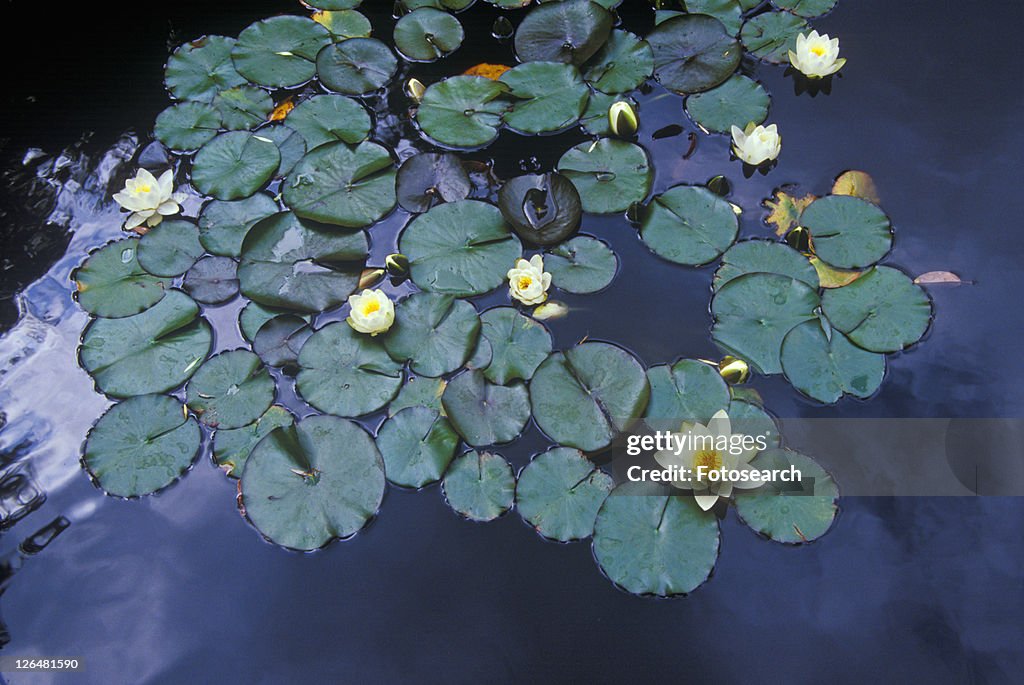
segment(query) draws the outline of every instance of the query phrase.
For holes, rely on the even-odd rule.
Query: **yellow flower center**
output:
[[[380,310],[380,304],[376,300],[372,300],[363,306],[363,315],[368,316],[371,314]]]
[[[517,286],[519,290],[525,290],[529,288],[532,284],[532,278],[528,276],[521,276],[518,280]]]
[[[820,45],[816,45],[810,48],[810,52],[819,57],[824,56],[826,51],[824,47]]]
[[[148,193],[152,190],[150,185],[139,185],[141,186],[137,186],[137,192],[142,193]]]
[[[693,463],[695,472],[703,465],[706,469],[705,473],[710,471],[722,469],[723,464],[722,460],[717,450],[705,450],[695,453]]]

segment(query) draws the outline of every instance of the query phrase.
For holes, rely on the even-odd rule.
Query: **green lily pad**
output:
[[[537,6],[525,16],[516,31],[514,41],[516,54],[522,62],[539,61],[552,61],[580,65],[592,57],[607,41],[613,27],[613,18],[610,12],[599,4],[588,0],[566,0],[559,2],[549,2]]]
[[[262,188],[274,175],[281,161],[281,155],[276,145],[247,132],[236,131],[221,134],[202,147],[196,154],[192,171],[192,184],[203,194],[222,200],[233,200],[249,197]]]
[[[291,314],[273,317],[262,325],[252,340],[253,351],[268,365],[275,367],[295,366],[298,360],[298,356],[306,340],[314,333],[304,318]]]
[[[300,133],[289,126],[282,124],[274,124],[260,129],[255,134],[258,138],[268,140],[277,146],[281,155],[281,161],[275,176],[279,178],[288,174],[294,166],[307,152],[307,142]]]
[[[712,331],[713,340],[724,350],[747,361],[758,371],[767,375],[781,373],[780,349],[786,334],[801,323],[815,318],[814,311],[820,303],[818,292],[799,280],[780,274],[753,273],[738,277],[720,288],[712,300],[711,308],[715,321]]]
[[[542,431],[556,442],[588,452],[597,451],[609,445],[617,433],[625,429],[633,419],[643,416],[649,399],[650,389],[643,366],[628,352],[611,344],[600,342],[586,342],[562,352],[555,352],[536,369],[530,384],[530,395],[535,421]]]
[[[586,142],[573,147],[562,156],[558,163],[558,171],[570,179],[576,187],[580,195],[584,211],[600,214],[625,212],[633,203],[643,201],[650,190],[654,172],[644,148],[628,142],[604,137],[596,142]]]
[[[291,427],[294,423],[294,416],[283,406],[273,405],[258,419],[249,425],[233,429],[218,429],[213,436],[213,459],[217,465],[226,471],[227,475],[233,478],[240,478],[244,469],[245,463],[255,446],[268,434],[279,427]]]
[[[108,495],[119,497],[138,497],[159,491],[172,484],[188,470],[198,454],[201,442],[201,432],[195,420],[187,416],[179,400],[161,395],[142,395],[114,405],[103,415],[89,433],[84,449],[83,461],[91,476]]]
[[[549,250],[545,256],[545,270],[552,274],[552,281],[555,286],[566,292],[577,294],[586,294],[598,292],[609,286],[618,271],[618,258],[605,242],[588,236],[577,236]]]
[[[137,258],[139,263],[147,272],[159,277],[173,277],[183,275],[205,252],[199,238],[199,230],[193,223],[183,220],[171,219],[162,221],[158,226],[148,231],[139,241]]]
[[[447,384],[443,378],[419,377],[410,375],[396,397],[388,406],[388,415],[393,416],[406,407],[420,406],[442,412],[441,397]]]
[[[478,339],[476,347],[472,356],[465,364],[466,368],[471,369],[486,369],[491,363],[493,356],[493,350],[490,342],[481,335]]]
[[[747,273],[771,273],[789,276],[806,284],[816,291],[820,285],[817,271],[804,255],[783,243],[772,241],[755,239],[741,241],[732,246],[722,257],[722,264],[715,273],[712,288],[716,291],[729,282]]]
[[[257,222],[247,234],[243,243],[238,275],[242,294],[266,306],[310,312],[319,312],[341,305],[355,291],[369,247],[365,231],[341,231],[313,222],[301,220],[290,212],[282,212]]]
[[[209,324],[200,316],[198,307],[193,300],[180,291],[170,290],[160,302],[140,314],[120,319],[96,319],[85,330],[79,353],[80,364],[94,379],[98,390],[114,398],[165,392],[176,388],[189,379],[209,352],[212,344],[212,334]]]
[[[819,17],[831,11],[839,0],[772,0],[772,4],[781,10],[785,10],[802,17],[811,18]]]
[[[176,49],[168,60],[165,75],[165,85],[173,97],[179,100],[191,100],[210,103],[218,92],[245,84],[247,80],[237,72],[231,59],[231,53],[236,41],[232,38],[220,36],[205,36],[199,39],[183,45]]]
[[[326,28],[336,40],[341,40],[370,37],[372,33],[372,24],[365,15],[352,9],[323,11],[313,16],[315,20]]]
[[[441,145],[452,148],[471,149],[483,147],[494,141],[498,136],[509,101],[501,98],[509,91],[505,83],[478,76],[455,76],[431,85],[425,91],[416,114],[416,120],[425,135]]]
[[[395,26],[393,35],[396,47],[406,60],[418,62],[433,62],[448,55],[460,47],[464,38],[463,27],[457,18],[447,12],[430,7],[423,7],[414,10],[400,18]]]
[[[884,353],[899,351],[915,343],[923,337],[930,324],[932,312],[931,302],[926,292],[901,271],[890,267],[880,266],[872,269],[850,284],[841,288],[826,290],[822,300],[822,309],[833,327],[846,334],[853,343],[869,351]]]
[[[522,247],[505,222],[499,209],[493,205],[477,200],[464,200],[437,206],[412,220],[403,231],[399,240],[399,250],[409,258],[412,279],[421,289],[463,297],[482,294],[497,288],[505,282],[507,272],[522,255]]]
[[[304,0],[304,4],[320,10],[332,11],[349,10],[357,8],[362,4],[362,0]]]
[[[732,125],[744,130],[749,123],[762,124],[767,118],[771,100],[766,90],[757,82],[747,76],[735,75],[722,84],[708,91],[688,96],[685,107],[687,112],[694,122],[709,132],[722,133],[730,133]]]
[[[702,511],[691,496],[672,494],[659,496],[646,492],[641,483],[626,483],[616,488],[603,503],[594,526],[593,554],[602,572],[615,584],[630,593],[668,597],[690,593],[707,580],[717,561],[720,537],[718,522],[713,513]]]
[[[523,519],[545,538],[562,542],[567,542],[585,539],[592,534],[598,510],[613,487],[613,480],[576,449],[557,447],[538,455],[521,470],[516,488],[516,504]]]
[[[408,10],[412,11],[422,8],[430,8],[446,10],[457,12],[467,8],[472,5],[475,0],[400,0],[401,4]]]
[[[833,195],[813,201],[802,213],[800,222],[810,233],[816,255],[826,263],[842,269],[863,269],[883,259],[892,247],[892,231],[889,219],[879,207],[865,200],[853,196]]]
[[[156,138],[168,148],[179,151],[195,151],[216,136],[222,126],[221,114],[216,109],[205,103],[197,102],[185,102],[168,107],[156,118],[154,132]]]
[[[447,420],[436,411],[425,407],[409,407],[397,413],[382,424],[377,434],[377,444],[383,456],[388,480],[401,487],[420,488],[441,479],[454,456],[459,439]]]
[[[586,63],[583,73],[584,79],[598,91],[608,94],[627,93],[639,87],[652,75],[654,67],[654,54],[649,44],[630,32],[621,30],[613,30],[604,46]]]
[[[442,491],[448,505],[461,516],[472,521],[485,522],[495,520],[510,510],[513,505],[516,485],[515,475],[509,462],[500,455],[472,450],[457,457],[450,465],[442,483]]]
[[[241,500],[246,516],[262,534],[276,544],[289,548],[307,551],[320,548],[335,538],[345,539],[354,535],[376,514],[382,501],[385,488],[384,468],[381,456],[371,436],[359,425],[351,421],[329,416],[315,416],[302,420],[293,426],[277,428],[258,443],[247,460],[240,484]]]
[[[657,25],[647,36],[647,40],[653,50],[655,63],[654,74],[658,81],[668,89],[680,93],[695,93],[709,90],[726,81],[738,68],[743,52],[739,44],[718,19],[704,14],[693,14],[672,18]]]
[[[392,79],[397,70],[398,63],[396,58],[389,47],[379,40],[371,38],[351,38],[329,45],[321,50],[316,59],[317,74],[324,86],[333,91],[350,95],[364,95],[381,89]]]
[[[885,356],[861,349],[854,345],[839,331],[831,330],[827,335],[818,321],[808,321],[798,326],[788,333],[781,348],[782,367],[787,379],[796,389],[814,399],[827,404],[835,403],[846,393],[863,398],[871,396],[881,385],[885,372]]]
[[[521,434],[530,418],[530,405],[526,386],[522,383],[514,383],[506,386],[489,383],[481,370],[467,370],[454,377],[447,385],[442,397],[442,403],[447,417],[454,428],[470,446],[476,447],[511,442]]]
[[[251,82],[268,87],[292,87],[300,85],[312,79],[316,72],[315,62],[318,52],[332,41],[330,31],[311,19],[295,16],[278,16],[253,23],[241,32],[231,54],[236,70]]]
[[[300,368],[296,382],[297,391],[308,403],[321,411],[339,416],[356,417],[371,413],[384,407],[397,395],[402,383],[402,365],[392,360],[379,339],[355,332],[346,322],[336,322],[327,325],[314,333],[305,343],[299,355],[298,362]]]
[[[110,243],[91,253],[82,265],[72,273],[72,277],[76,284],[76,298],[82,309],[95,316],[118,318],[134,315],[151,307],[162,299],[170,285],[169,280],[152,276],[138,263],[137,254],[140,240],[136,239],[125,239]]]
[[[217,354],[203,363],[189,382],[185,392],[188,408],[195,413],[203,424],[216,428],[238,428],[256,421],[273,403],[276,385],[258,356],[247,350],[238,349]]]
[[[512,178],[505,182],[499,190],[498,201],[502,214],[520,238],[537,245],[553,245],[561,242],[578,231],[582,216],[582,203],[578,192],[572,182],[560,174],[551,172],[544,174],[527,174]]]
[[[504,73],[498,80],[509,87],[509,94],[515,99],[504,115],[504,121],[508,127],[520,133],[531,134],[560,131],[575,125],[585,110],[590,94],[589,89],[574,65],[555,62],[539,62],[535,61],[522,64]]]
[[[366,141],[353,148],[342,142],[329,143],[319,146],[304,157],[287,177],[283,189],[283,201],[300,217],[339,226],[359,228],[371,225],[390,212],[396,203],[394,163],[389,150],[375,143]]]
[[[396,180],[397,199],[399,206],[411,213],[422,213],[442,202],[452,202],[467,199],[473,188],[470,178],[458,157],[449,153],[419,153],[405,160],[398,170]]]
[[[654,365],[646,371],[651,390],[650,400],[645,415],[645,422],[654,430],[679,431],[683,422],[694,422],[707,425],[714,413],[729,408],[730,398],[729,388],[715,367],[695,360],[683,359],[672,365]]]
[[[239,283],[237,271],[237,264],[232,258],[216,256],[206,256],[196,262],[185,276],[182,287],[193,299],[204,304],[217,304],[225,302],[236,296],[239,290]]]
[[[795,49],[796,37],[809,29],[807,22],[803,19],[787,12],[767,12],[746,20],[741,31],[741,39],[744,47],[754,55],[764,61],[776,64],[789,63],[788,52]]]
[[[739,221],[729,202],[716,195],[705,187],[687,186],[676,186],[652,199],[645,211],[640,231],[641,239],[654,253],[670,261],[681,264],[695,266],[706,264],[716,259],[732,246],[738,234]]]
[[[287,309],[267,307],[251,300],[241,310],[238,318],[239,328],[246,340],[252,342],[260,329],[266,322],[278,316],[290,313]]]
[[[416,293],[397,303],[394,324],[384,339],[384,344],[391,357],[400,362],[409,361],[411,370],[419,375],[435,377],[449,373],[463,366],[475,350],[481,324],[475,308],[469,301],[455,299],[448,295],[433,293]]]
[[[286,123],[303,137],[310,151],[323,144],[340,140],[351,145],[358,144],[368,137],[371,126],[370,116],[364,107],[353,99],[341,95],[327,94],[312,97],[299,103],[286,117]]]
[[[735,36],[739,34],[742,23],[742,16],[744,9],[737,0],[683,0],[682,4],[690,14],[702,14],[711,16],[717,19],[723,24],[730,35]]]
[[[736,495],[735,501],[738,517],[753,530],[777,542],[797,544],[813,541],[828,532],[838,511],[838,488],[829,474],[810,458],[789,450],[776,449],[763,451],[751,461],[751,466],[760,469],[787,469],[792,465],[801,472],[801,483],[780,483],[763,486],[756,490]],[[792,489],[779,491],[787,486]]]
[[[550,334],[542,324],[511,307],[497,307],[488,310],[481,315],[481,336],[490,343],[491,358],[483,372],[488,380],[501,385],[506,385],[516,380],[530,380],[537,368],[551,354],[552,342]]]
[[[733,432],[746,435],[757,436],[765,436],[766,444],[770,447],[779,447],[782,442],[780,430],[775,419],[760,406],[750,401],[739,399],[734,396],[728,407],[727,411]],[[734,395],[738,388],[731,388]]]
[[[261,220],[279,212],[279,207],[272,197],[264,193],[258,193],[244,199],[232,201],[213,200],[207,203],[201,211],[198,218],[199,230],[199,239],[203,247],[212,254],[231,257],[239,257],[244,239],[253,226]]]
[[[218,92],[214,98],[212,104],[220,116],[224,128],[228,130],[250,130],[266,122],[274,106],[272,99],[267,92],[259,88],[246,85]]]

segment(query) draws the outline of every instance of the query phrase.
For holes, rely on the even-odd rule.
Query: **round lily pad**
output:
[[[275,176],[279,178],[288,174],[294,166],[307,153],[307,144],[302,135],[289,126],[281,124],[275,124],[259,129],[255,134],[258,138],[268,140],[276,145],[281,155],[281,161]]]
[[[191,151],[196,150],[216,136],[222,125],[221,116],[217,109],[205,103],[197,102],[183,102],[167,108],[156,119],[154,133],[157,139],[169,148],[179,151]]]
[[[346,322],[336,322],[325,326],[313,334],[303,346],[298,359],[300,370],[297,376],[296,386],[299,393],[309,404],[324,412],[347,417],[356,417],[379,410],[396,396],[402,384],[402,364],[393,361],[377,338],[355,332]]]
[[[771,100],[766,90],[757,82],[747,76],[734,75],[722,84],[708,91],[691,95],[687,98],[685,107],[687,112],[694,122],[709,132],[722,133],[729,133],[734,126],[744,130],[749,123],[760,124],[766,120]]]
[[[353,148],[342,142],[324,144],[311,151],[299,162],[288,176],[283,187],[283,201],[300,217],[325,223],[348,227],[364,227],[373,224],[391,211],[396,203],[394,163],[389,150],[375,143],[366,141]]]
[[[519,380],[530,380],[539,365],[551,354],[552,342],[550,334],[543,325],[512,307],[497,307],[488,310],[481,315],[481,336],[490,343],[491,359],[483,372],[488,380],[503,385]]]
[[[587,294],[597,292],[609,286],[618,271],[618,258],[605,242],[588,236],[577,236],[550,249],[545,256],[545,270],[552,274],[552,282],[558,288],[566,292],[577,294]]]
[[[437,143],[451,148],[472,149],[486,146],[497,138],[509,102],[501,97],[509,91],[504,83],[479,76],[455,76],[431,85],[426,89],[416,113],[416,119],[424,134]]]
[[[203,247],[212,254],[231,257],[240,257],[243,240],[251,228],[261,220],[279,212],[278,204],[268,194],[258,193],[244,199],[231,201],[214,200],[205,204],[198,217],[199,231],[199,239]]]
[[[773,12],[764,13],[748,19],[744,24],[741,31],[741,39],[745,48],[758,58],[767,62],[776,64],[789,63],[788,52],[795,49],[796,37],[809,29],[807,22],[802,18],[786,12]]]
[[[304,318],[290,314],[275,317],[265,322],[260,328],[252,340],[253,351],[268,365],[275,367],[296,366],[300,351],[305,342],[312,334],[312,330]]]
[[[598,510],[613,487],[613,480],[576,449],[557,447],[537,456],[521,470],[516,488],[516,505],[522,517],[543,537],[561,542],[567,542],[585,539],[592,534]]]
[[[171,281],[150,275],[139,263],[137,257],[140,240],[133,238],[112,242],[93,252],[72,275],[76,283],[76,299],[81,307],[94,316],[116,318],[134,315],[151,307],[163,299]]]
[[[199,314],[199,309],[193,300],[180,291],[170,290],[160,302],[140,314],[120,319],[97,319],[86,328],[79,352],[81,366],[94,378],[98,390],[114,398],[165,392],[181,385],[194,373],[213,345],[210,325]]]
[[[343,9],[339,10],[330,10],[318,12],[313,15],[314,20],[326,27],[336,40],[343,40],[353,38],[369,37],[372,32],[372,24],[365,15],[353,9]]]
[[[454,377],[447,385],[442,396],[442,405],[446,415],[454,428],[470,446],[477,447],[510,442],[520,436],[530,417],[530,405],[526,386],[522,383],[500,385],[489,383],[481,370],[467,370]]]
[[[240,349],[219,353],[203,363],[189,382],[186,391],[187,405],[199,418],[203,424],[216,428],[239,428],[255,421],[274,403],[275,383],[263,365],[258,356],[247,350]]]
[[[212,106],[217,110],[224,128],[228,130],[250,130],[266,122],[274,106],[272,99],[267,92],[259,88],[251,86],[242,86],[218,92],[213,99]]]
[[[388,415],[392,416],[407,407],[418,406],[425,407],[442,412],[441,397],[448,382],[441,378],[419,377],[410,375],[396,397],[388,406]]]
[[[736,278],[749,273],[772,273],[786,275],[801,281],[817,291],[819,287],[819,279],[817,271],[805,256],[784,243],[766,240],[743,240],[732,246],[722,257],[722,264],[714,274],[713,287],[715,291]]]
[[[137,497],[154,493],[172,484],[187,471],[198,454],[201,442],[201,432],[195,419],[189,417],[178,400],[160,395],[142,395],[114,405],[103,415],[89,433],[84,449],[83,461],[90,474],[106,494],[118,497]]]
[[[844,269],[861,269],[872,265],[881,260],[892,248],[892,231],[889,219],[881,209],[867,201],[853,196],[833,195],[813,201],[802,213],[799,223],[810,232],[815,254],[829,265]]]
[[[234,200],[251,196],[263,187],[274,175],[281,161],[281,155],[276,145],[247,132],[237,131],[221,134],[202,147],[194,158],[191,182],[201,193],[222,200]]]
[[[808,321],[798,326],[788,333],[781,348],[782,367],[787,379],[796,389],[814,399],[827,404],[835,403],[846,393],[865,398],[873,394],[881,385],[885,372],[885,356],[861,349],[854,345],[839,331],[831,330],[827,335],[818,321]]]
[[[168,60],[165,75],[165,85],[173,97],[179,100],[191,100],[203,102],[211,102],[217,92],[246,84],[246,79],[237,72],[231,59],[231,51],[235,44],[235,39],[221,36],[205,36],[199,39],[183,45],[176,49]]]
[[[815,318],[814,311],[820,303],[817,291],[806,284],[789,276],[778,274],[753,273],[741,276],[722,286],[712,300],[711,308],[715,321],[712,331],[713,340],[723,349],[749,362],[759,372],[770,375],[781,372],[780,349],[787,333],[801,323]]]
[[[496,288],[505,282],[507,272],[522,255],[522,247],[518,239],[512,234],[496,206],[477,200],[463,200],[438,206],[412,220],[402,232],[399,242],[399,250],[409,258],[412,279],[422,289],[461,297],[482,294]]]
[[[538,5],[525,16],[516,31],[514,41],[516,53],[521,61],[554,61],[581,65],[589,59],[605,44],[613,27],[613,16],[602,6],[588,0],[565,0],[561,2],[551,2]]]
[[[442,202],[452,202],[466,199],[472,191],[473,186],[468,174],[457,156],[449,153],[419,153],[405,160],[398,170],[396,180],[397,201],[402,208],[411,213],[422,213]]]
[[[621,30],[613,30],[602,48],[583,67],[583,78],[598,91],[608,94],[627,93],[639,87],[652,75],[654,67],[654,54],[649,44],[630,32]]]
[[[323,47],[316,59],[317,73],[321,82],[329,89],[336,92],[352,95],[362,95],[374,92],[384,87],[394,76],[398,65],[397,60],[389,47],[379,40],[365,38],[351,38]]]
[[[382,501],[385,487],[383,462],[371,436],[360,426],[352,421],[330,416],[315,416],[302,420],[293,426],[277,428],[258,443],[247,460],[240,484],[241,499],[246,516],[261,533],[273,542],[288,548],[307,551],[322,547],[335,538],[345,539],[354,535],[376,514]]]
[[[463,27],[457,18],[447,12],[430,7],[422,7],[402,16],[395,25],[394,36],[395,45],[405,59],[418,62],[431,62],[444,57],[454,51],[462,44],[464,37]]]
[[[606,498],[597,516],[594,528],[593,552],[599,567],[612,582],[630,593],[666,597],[690,593],[706,581],[717,561],[720,536],[717,520],[713,513],[702,511],[691,496],[676,494],[657,495],[645,492],[640,483],[624,483]]]
[[[198,228],[189,221],[171,219],[162,221],[158,226],[150,230],[143,236],[138,245],[138,262],[148,272],[156,276],[167,277],[179,276],[187,271],[204,253],[204,249],[200,241]]]
[[[649,400],[650,389],[644,369],[638,360],[621,348],[602,342],[586,342],[562,352],[555,352],[536,369],[530,384],[530,396],[535,420],[543,432],[558,443],[591,452],[607,447],[617,433],[625,429],[632,420],[642,416]]]
[[[551,245],[559,243],[577,232],[582,218],[582,203],[578,192],[572,182],[560,174],[552,172],[544,174],[527,174],[510,179],[503,184],[498,195],[499,208],[518,236],[528,242],[538,245]]]
[[[839,0],[772,0],[772,4],[779,8],[793,13],[802,17],[811,18],[819,17],[831,11]]]
[[[650,190],[653,174],[647,154],[642,147],[622,140],[604,138],[594,142],[581,143],[567,151],[558,162],[558,171],[570,179],[579,191],[584,211],[601,214],[625,212],[633,203],[643,201]]]
[[[830,323],[848,336],[853,343],[869,351],[884,353],[899,351],[915,343],[923,337],[930,324],[932,312],[931,302],[926,292],[901,271],[890,267],[880,266],[872,269],[852,283],[841,288],[826,290],[822,300],[822,308]]]
[[[294,416],[283,406],[273,405],[261,417],[251,424],[236,429],[218,429],[213,436],[213,458],[216,464],[225,470],[230,477],[240,478],[247,460],[253,448],[268,434],[279,427],[291,427],[294,423]]]
[[[655,430],[679,431],[683,422],[699,423],[706,426],[714,414],[729,407],[730,399],[729,388],[715,367],[695,360],[685,359],[670,365],[656,365],[646,371],[651,390],[650,400],[645,415],[645,422]]]
[[[691,14],[672,18],[657,25],[647,36],[647,40],[653,50],[655,66],[654,70],[655,76],[661,84],[670,90],[681,93],[695,93],[709,90],[724,82],[736,71],[742,57],[742,50],[739,44],[728,32],[724,24],[716,18],[702,14]]]
[[[473,353],[480,330],[480,319],[472,303],[446,295],[434,293],[416,293],[397,303],[394,323],[384,340],[384,344],[391,357],[402,362],[408,360],[412,371],[419,375],[434,377],[449,373],[463,366]]]
[[[241,32],[231,54],[236,70],[251,82],[270,87],[292,87],[300,85],[312,79],[316,73],[315,62],[318,52],[332,40],[330,32],[318,23],[306,17],[290,16],[278,16],[253,23]]]
[[[441,479],[454,456],[459,439],[447,420],[436,411],[425,407],[409,407],[397,413],[382,424],[377,436],[377,444],[383,456],[388,480],[401,487],[420,488]]]
[[[645,210],[640,231],[641,239],[653,252],[670,261],[681,264],[695,266],[706,264],[718,258],[733,244],[738,234],[739,221],[730,204],[705,187],[689,186],[676,186],[654,197]]]
[[[353,99],[341,95],[327,94],[312,97],[299,103],[287,116],[286,123],[303,137],[310,151],[323,144],[340,140],[351,145],[361,142],[368,137],[371,126],[371,119],[365,108]]]
[[[196,262],[185,276],[182,287],[193,299],[204,304],[217,304],[225,302],[235,297],[239,290],[239,283],[237,271],[237,264],[232,258],[216,256],[206,256]]]
[[[512,508],[514,500],[516,482],[512,467],[502,455],[472,450],[459,456],[451,463],[442,482],[442,491],[449,506],[461,516],[472,521],[485,522],[497,519]]]
[[[508,127],[520,133],[531,134],[560,131],[576,124],[586,108],[590,92],[575,66],[556,62],[526,62],[502,74],[499,81],[509,86],[509,94],[515,99],[504,115],[504,121]]]

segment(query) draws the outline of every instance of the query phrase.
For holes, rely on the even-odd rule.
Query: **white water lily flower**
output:
[[[759,451],[756,447],[744,448],[743,444],[753,444],[753,441],[744,441],[742,434],[733,434],[727,411],[721,410],[712,417],[707,426],[697,423],[685,423],[679,434],[681,449],[660,451],[653,456],[664,469],[675,467],[687,475],[687,479],[674,480],[672,484],[679,489],[692,490],[697,504],[705,511],[710,510],[720,497],[728,498],[734,489],[758,488],[763,483],[753,479],[741,479],[734,482],[726,479],[714,480],[707,477],[707,472],[716,471],[724,473],[753,470],[749,463]],[[682,436],[690,436],[683,442]]]
[[[383,291],[364,289],[361,293],[348,297],[348,303],[351,309],[350,314],[346,320],[351,327],[358,332],[373,336],[388,331],[394,322],[395,316],[394,304]]]
[[[544,272],[543,259],[541,255],[534,255],[529,261],[522,259],[517,260],[515,267],[507,272],[510,289],[510,296],[526,305],[537,305],[543,303],[547,298],[547,292],[551,284],[552,275]]]
[[[733,153],[742,161],[755,166],[777,159],[781,151],[781,137],[775,124],[766,127],[750,123],[744,131],[736,126],[732,126]]]
[[[124,189],[113,196],[114,200],[124,208],[132,212],[125,224],[126,229],[133,229],[145,223],[149,228],[158,225],[164,217],[176,214],[180,211],[180,205],[186,198],[185,193],[174,193],[173,188],[173,171],[167,170],[158,179],[146,169],[140,168],[135,177],[127,180]]]
[[[815,30],[806,35],[800,33],[796,40],[796,50],[789,51],[789,57],[791,65],[808,77],[816,79],[831,75],[839,71],[845,64],[847,60],[839,57],[839,38],[830,39],[829,34],[820,34]]]

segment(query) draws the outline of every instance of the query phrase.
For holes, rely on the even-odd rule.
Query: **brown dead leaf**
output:
[[[463,75],[479,76],[494,80],[498,80],[503,74],[512,68],[508,66],[499,64],[481,63],[466,70]]]
[[[793,228],[798,225],[799,219],[804,209],[817,198],[812,194],[807,194],[802,197],[796,197],[785,190],[779,189],[774,192],[772,198],[764,200],[763,206],[770,211],[763,221],[770,226],[774,226],[776,235],[784,236]]]
[[[275,107],[268,116],[268,121],[279,121],[284,120],[287,116],[295,107],[295,105],[292,97],[288,97],[280,103],[275,106]]]
[[[856,170],[849,170],[840,175],[836,180],[832,190],[832,194],[853,196],[863,199],[878,205],[880,201],[876,185],[871,176],[865,172]]]

